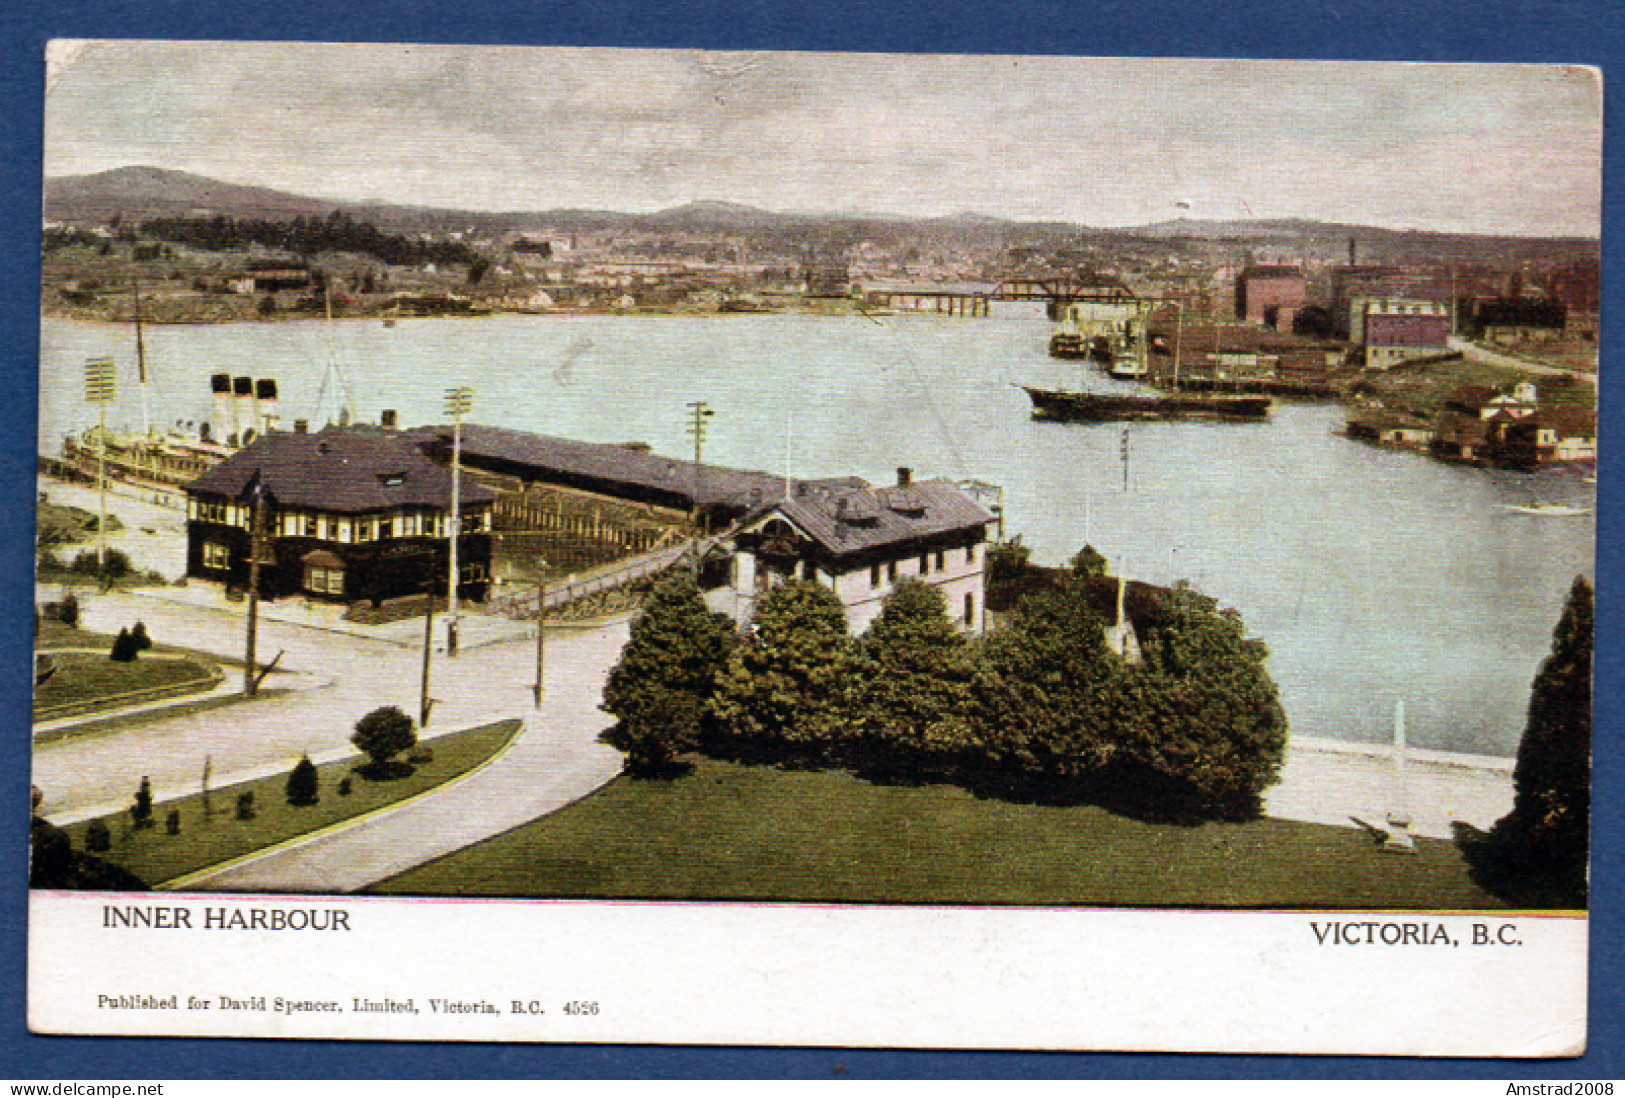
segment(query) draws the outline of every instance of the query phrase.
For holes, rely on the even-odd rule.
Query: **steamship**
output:
[[[223,373],[212,376],[214,423],[180,424],[172,431],[122,432],[95,427],[63,439],[61,468],[47,469],[70,477],[95,479],[103,461],[108,479],[159,492],[172,492],[183,488],[260,435],[279,428],[280,418],[277,381],[270,378],[233,377]]]

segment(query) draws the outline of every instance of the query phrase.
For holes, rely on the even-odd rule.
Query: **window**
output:
[[[355,526],[355,536],[357,542],[371,541],[374,535],[373,528],[373,520],[369,519],[361,519],[356,521]]]
[[[305,515],[305,524],[304,534],[308,537],[314,537],[318,536],[318,516],[313,513]]]
[[[870,570],[870,583],[872,588],[876,588],[880,585],[881,577],[881,564],[877,562],[871,565]]]
[[[228,523],[227,505],[222,502],[200,500],[197,505],[197,516],[199,520],[205,522]]]
[[[305,588],[314,593],[323,594],[344,595],[344,570],[340,568],[311,564],[306,566],[305,575]]]
[[[966,547],[965,554],[965,559],[967,564],[975,565],[976,559],[976,548],[974,544]]]
[[[975,624],[975,601],[974,594],[968,593],[964,597],[964,625],[968,628],[973,628]]]
[[[228,569],[230,565],[230,551],[228,545],[212,542],[205,542],[202,547],[202,560],[204,568],[217,569]]]

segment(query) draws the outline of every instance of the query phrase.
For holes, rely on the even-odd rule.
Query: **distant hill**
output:
[[[704,200],[645,215],[603,210],[557,209],[542,211],[482,212],[374,202],[346,202],[292,194],[264,187],[233,184],[189,173],[146,166],[128,166],[94,174],[46,179],[43,214],[50,220],[71,223],[106,223],[116,215],[130,222],[162,217],[226,216],[247,219],[275,219],[325,215],[338,210],[394,233],[470,230],[484,234],[544,230],[569,232],[617,229],[669,233],[743,233],[836,244],[907,234],[931,238],[968,240],[1097,237],[1329,245],[1355,238],[1362,251],[1375,247],[1400,255],[1441,244],[1475,245],[1528,238],[1425,232],[1301,219],[1204,220],[1184,218],[1128,228],[1101,229],[1058,221],[1019,222],[966,211],[939,218],[853,212],[805,213],[775,212],[729,201]],[[1594,240],[1564,238],[1543,243],[1596,245]]]
[[[261,187],[233,184],[189,173],[144,166],[129,166],[89,175],[60,177],[44,181],[44,214],[47,219],[62,221],[105,221],[117,214],[127,221],[161,217],[226,215],[231,217],[276,219],[327,213],[336,207],[333,203]]]

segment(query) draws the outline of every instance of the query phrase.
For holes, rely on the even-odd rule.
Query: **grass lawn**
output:
[[[35,720],[46,720],[92,712],[104,708],[151,701],[207,690],[219,681],[213,665],[188,658],[166,659],[141,658],[127,663],[114,662],[104,654],[65,652],[52,655],[57,671],[35,690],[34,701]]]
[[[693,773],[669,782],[620,779],[559,812],[376,885],[368,891],[400,894],[917,904],[1163,906],[1175,907],[1473,909],[1505,906],[1471,882],[1463,858],[1450,842],[1421,839],[1417,856],[1378,854],[1370,837],[1358,830],[1274,820],[1184,827],[1137,822],[1091,806],[1053,807],[983,800],[954,787],[880,787],[837,772],[793,772],[697,760]]]
[[[318,767],[320,803],[297,808],[286,801],[286,773],[213,791],[208,798],[212,812],[206,816],[202,794],[153,805],[153,828],[134,830],[128,811],[102,818],[111,834],[111,849],[97,855],[151,884],[160,884],[402,801],[463,774],[496,755],[522,727],[518,720],[509,720],[434,739],[424,745],[434,751],[433,761],[418,765],[408,777],[376,782],[351,771],[366,760],[354,757]],[[256,815],[250,821],[235,818],[238,795],[252,791]],[[75,850],[87,850],[85,839],[90,820],[66,828]],[[180,832],[168,835],[165,821],[172,809],[180,813]],[[340,796],[337,787],[345,776],[351,776],[352,793]]]

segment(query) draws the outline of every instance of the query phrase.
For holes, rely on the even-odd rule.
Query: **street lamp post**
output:
[[[458,647],[459,615],[458,611],[459,563],[459,545],[461,528],[460,479],[461,432],[463,417],[471,412],[474,389],[464,386],[447,390],[445,404],[446,412],[454,417],[451,499],[449,522],[449,561],[447,629],[447,656],[457,656]]]

